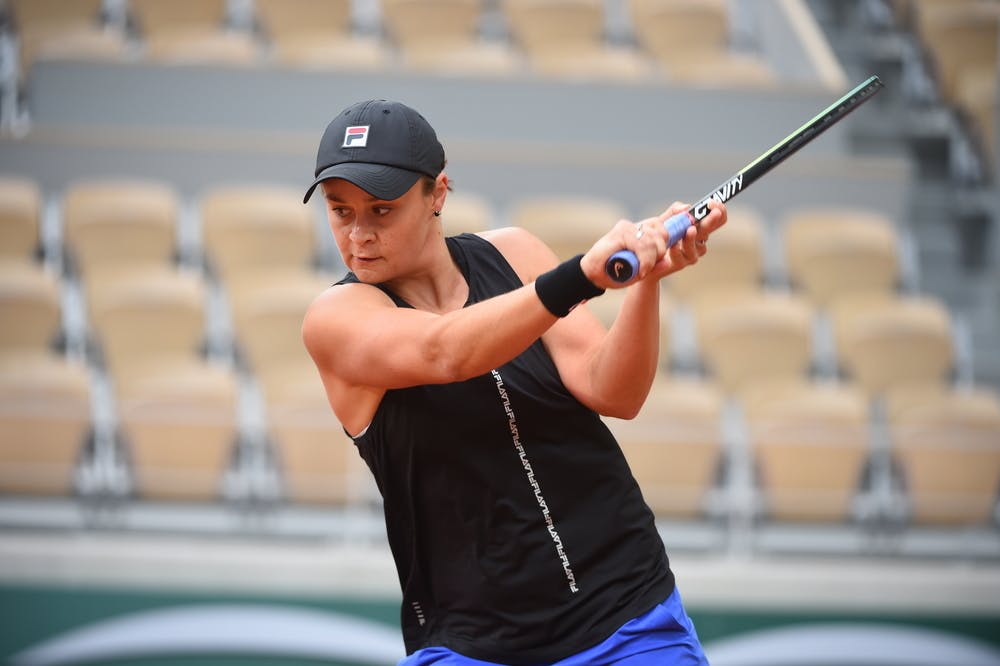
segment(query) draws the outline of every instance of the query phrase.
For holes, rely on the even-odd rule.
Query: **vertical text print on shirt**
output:
[[[579,588],[561,538],[556,528],[555,524],[520,437],[515,414],[502,378],[497,369],[491,370],[502,404],[507,415],[511,438],[537,502],[541,510],[544,521],[562,565],[570,591],[574,593],[578,592]]]

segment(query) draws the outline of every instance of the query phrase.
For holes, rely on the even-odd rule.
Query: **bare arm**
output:
[[[408,308],[399,308],[377,288],[362,283],[330,288],[312,304],[304,320],[303,338],[307,348],[322,373],[332,374],[342,382],[357,386],[370,386],[384,389],[460,381],[485,373],[509,360],[524,350],[557,320],[539,301],[531,285],[447,314],[436,314]]]
[[[648,220],[651,238],[639,248],[640,253],[657,253],[651,260],[648,255],[643,261],[653,266],[640,273],[641,278],[628,289],[620,312],[610,329],[606,330],[591,312],[584,307],[576,309],[549,329],[542,337],[566,386],[581,402],[600,414],[622,418],[634,418],[642,407],[657,371],[659,356],[659,281],[666,276],[696,262],[705,252],[705,246],[697,244],[725,223],[725,206],[713,206],[717,210],[704,220],[699,228],[691,227],[682,241],[666,252],[665,237],[660,237],[662,220],[687,207],[679,201],[657,218]],[[602,239],[584,257],[585,272],[592,281],[606,280],[603,262],[610,253],[625,246],[622,239],[629,241],[637,228],[633,225],[617,226],[626,236],[609,235]],[[516,256],[512,262],[519,271],[524,270]],[[503,238],[493,242],[503,249]],[[604,282],[603,286],[615,286],[609,282]]]
[[[558,263],[551,250],[524,230],[508,229],[485,234],[513,264],[526,286],[465,308],[441,314],[397,307],[383,292],[368,284],[351,284],[330,288],[312,304],[303,323],[303,340],[321,374],[335,412],[351,433],[363,429],[386,389],[465,380],[487,372],[520,354],[542,335],[565,383],[582,402],[601,414],[634,416],[643,403],[657,366],[658,312],[658,277],[684,265],[680,258],[663,255],[663,240],[655,233],[640,244],[635,239],[635,226],[622,220],[588,252],[591,281],[605,287],[619,287],[602,272],[606,257],[625,246],[641,256],[640,281],[631,291],[621,314],[608,334],[589,311],[579,307],[561,321],[548,311],[535,294],[534,278]],[[693,252],[693,240],[684,247]]]

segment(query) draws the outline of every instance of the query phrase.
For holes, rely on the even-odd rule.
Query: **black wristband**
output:
[[[536,293],[544,306],[554,315],[558,317],[565,317],[576,306],[586,300],[603,294],[605,290],[594,285],[585,275],[581,267],[581,260],[583,255],[578,255],[568,260],[563,262],[553,269],[538,276],[535,282]]]

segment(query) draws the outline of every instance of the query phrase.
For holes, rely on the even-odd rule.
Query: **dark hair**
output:
[[[421,178],[423,185],[423,192],[426,196],[432,194],[436,184],[436,179],[426,175],[422,175]],[[450,183],[447,187],[448,191],[454,191]],[[442,172],[447,162],[446,159],[441,170]]]

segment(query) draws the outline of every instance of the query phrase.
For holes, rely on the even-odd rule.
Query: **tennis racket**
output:
[[[881,80],[873,75],[825,109],[709,193],[688,209],[665,220],[664,225],[668,233],[668,247],[674,246],[684,235],[688,227],[699,222],[709,214],[708,203],[713,200],[723,203],[731,199],[869,99],[883,87]],[[638,257],[630,250],[621,250],[612,255],[606,263],[606,271],[610,278],[618,282],[628,282],[639,269]]]

